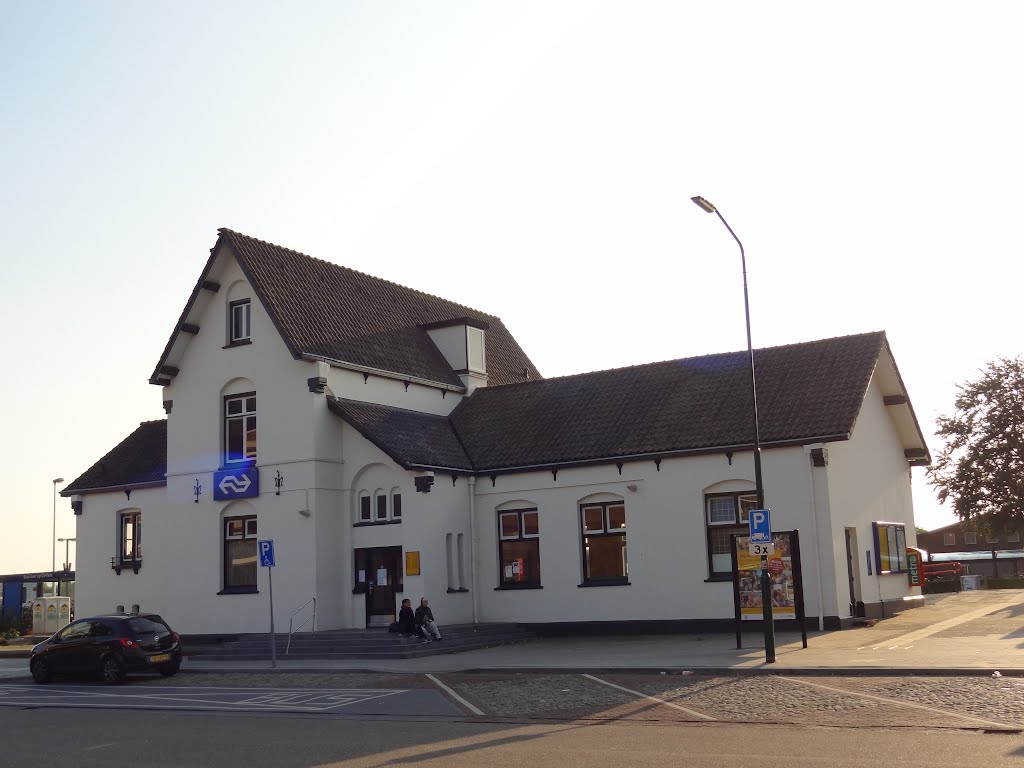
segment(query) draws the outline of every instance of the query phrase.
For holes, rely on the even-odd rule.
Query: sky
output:
[[[889,2],[837,3],[537,2],[69,2],[56,5],[0,0],[0,388],[0,457],[7,486],[0,500],[0,574],[59,568],[75,522],[67,499],[54,500],[54,478],[72,481],[145,420],[163,418],[161,389],[146,383],[216,239],[217,228],[226,227],[499,315],[545,377],[746,348],[739,248],[719,222],[688,200],[700,194],[715,203],[746,246],[753,344],[761,347],[884,329],[933,455],[942,445],[933,432],[936,415],[951,412],[957,384],[973,378],[989,360],[1021,354],[1020,287],[1024,280],[1017,221],[1024,206],[1024,129],[1020,99],[1020,12],[1012,3]],[[927,529],[954,521],[919,468],[912,472],[917,523]]]

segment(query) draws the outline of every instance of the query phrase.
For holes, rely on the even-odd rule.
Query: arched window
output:
[[[527,502],[514,502],[501,505],[498,509],[499,559],[499,586],[503,588],[541,587],[539,513],[537,507]],[[462,534],[459,538],[459,552],[460,583],[463,578],[464,568],[462,564]]]
[[[745,481],[729,481],[715,485],[705,491],[704,500],[704,520],[706,529],[709,569],[709,579],[732,579],[732,563],[731,538],[732,534],[743,535],[749,534],[749,512],[756,507],[756,492],[752,489],[747,489]]]
[[[371,498],[368,491],[363,490],[359,492],[358,503],[358,522],[372,522]]]
[[[257,518],[250,505],[239,504],[230,506],[223,519],[224,548],[223,553],[224,577],[223,582],[224,586],[223,593],[255,592],[257,588]]]
[[[626,539],[626,509],[624,500],[620,497],[614,497],[609,494],[601,494],[580,503],[581,542],[583,558],[583,583],[588,585],[619,584],[627,583],[628,567]]]

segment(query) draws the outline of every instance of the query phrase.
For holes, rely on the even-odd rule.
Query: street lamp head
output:
[[[53,484],[56,485],[57,483],[61,483],[64,482],[64,478],[60,477],[60,478],[53,479]]]
[[[704,198],[700,196],[691,197],[691,201],[708,213],[716,212],[716,209],[714,205]]]

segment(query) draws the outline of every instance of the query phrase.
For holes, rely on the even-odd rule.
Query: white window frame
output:
[[[119,559],[124,565],[142,561],[141,544],[141,510],[133,510],[119,513]],[[131,556],[126,556],[126,546],[127,540],[126,525],[130,520],[132,524],[132,539]]]
[[[373,508],[371,494],[364,490],[359,492],[358,501],[358,522],[373,522]]]
[[[1020,533],[1015,531],[1007,533],[1007,543],[1020,543]]]
[[[986,534],[985,538],[985,542],[991,544],[999,544],[999,536],[996,534]]]
[[[229,343],[237,343],[251,340],[251,299],[241,299],[243,300],[234,301],[229,304]],[[239,322],[236,324],[236,317]],[[236,327],[238,331],[236,334]]]
[[[256,399],[254,391],[238,395],[229,395],[224,397],[224,459],[225,465],[235,465],[252,463],[257,457],[257,449],[258,439],[256,413]],[[242,443],[241,448],[241,457],[232,457],[230,430],[232,423],[241,422]],[[257,438],[250,450],[247,438],[250,429],[257,434]],[[241,402],[241,407],[238,413],[231,413],[231,403]]]
[[[976,532],[964,532],[964,541],[965,545],[977,545],[977,536]]]
[[[948,532],[943,534],[943,546],[956,546],[956,534],[952,532]]]

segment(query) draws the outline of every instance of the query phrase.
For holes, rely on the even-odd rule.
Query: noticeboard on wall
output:
[[[873,522],[872,526],[875,548],[876,565],[878,574],[898,573],[907,573],[908,565],[905,526],[899,523],[879,522]]]
[[[405,574],[411,576],[420,576],[420,551],[407,551],[405,554]]]

